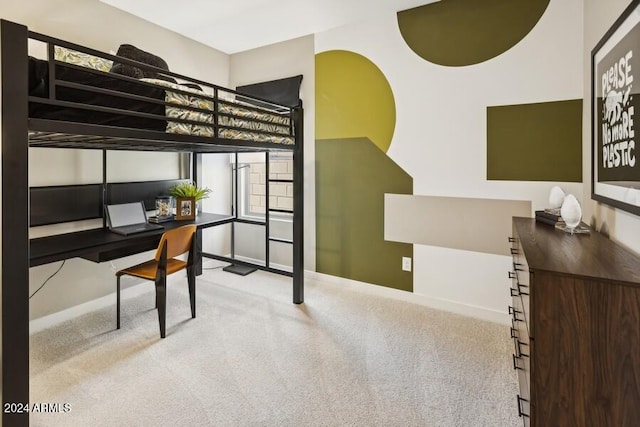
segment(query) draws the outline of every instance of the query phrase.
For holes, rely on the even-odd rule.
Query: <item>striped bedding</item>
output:
[[[146,78],[140,80],[173,90],[165,90],[165,100],[168,104],[165,109],[167,120],[167,132],[171,133],[230,139],[235,139],[274,143],[290,145],[294,144],[294,139],[291,135],[291,125],[289,115],[254,106],[229,98],[219,100],[217,112],[219,132],[216,136],[214,127],[207,124],[214,125],[214,101],[211,95],[196,89],[158,79],[150,79]],[[194,123],[186,123],[170,120],[173,119],[187,120]],[[199,110],[186,109],[181,107],[191,107]]]

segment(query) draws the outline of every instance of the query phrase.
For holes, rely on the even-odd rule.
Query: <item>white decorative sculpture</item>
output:
[[[582,213],[581,207],[574,195],[570,194],[565,197],[560,210],[561,216],[565,223],[567,228],[572,232],[579,224],[581,219]]]
[[[564,191],[558,186],[551,187],[551,190],[549,196],[549,207],[553,209],[557,209],[561,207],[566,195]]]

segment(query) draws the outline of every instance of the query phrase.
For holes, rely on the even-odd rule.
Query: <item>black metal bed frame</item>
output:
[[[96,88],[55,80],[54,44],[60,46],[142,68],[148,68],[174,78],[204,86],[213,90],[214,122],[203,123],[218,132],[221,127],[218,118],[225,115],[217,107],[226,101],[219,98],[219,92],[242,95],[244,99],[254,99],[262,104],[276,105],[265,99],[250,97],[216,85],[94,50],[75,44],[29,31],[25,26],[2,20],[0,26],[2,86],[2,347],[2,365],[3,422],[5,426],[29,426],[29,420],[29,294],[29,220],[28,147],[78,148],[108,150],[157,151],[185,152],[192,153],[192,176],[196,183],[202,174],[201,157],[203,153],[224,153],[283,150],[293,152],[293,176],[294,200],[293,213],[293,272],[274,269],[269,266],[268,249],[265,265],[257,268],[293,277],[293,303],[300,304],[304,301],[303,257],[303,107],[278,106],[290,113],[290,135],[294,137],[294,145],[265,142],[174,134],[157,131],[51,120],[29,117],[29,102],[142,117],[147,114],[90,105],[77,105],[55,99],[55,87],[63,86],[92,91]],[[28,90],[28,41],[31,37],[48,45],[50,98],[46,99],[30,96]],[[102,93],[133,99],[138,96],[121,92],[113,93],[107,89],[98,89]],[[172,121],[194,124],[203,124],[191,121],[171,118]],[[237,262],[233,259],[207,254],[202,255]],[[149,99],[145,101],[168,105],[165,101]],[[117,79],[137,81],[128,77],[113,75]],[[250,130],[253,134],[270,133],[260,130]],[[199,110],[188,106],[179,106],[186,109]],[[244,221],[236,217],[237,222]]]

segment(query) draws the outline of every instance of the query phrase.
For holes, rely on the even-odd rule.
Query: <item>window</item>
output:
[[[270,153],[269,158],[269,180],[266,175],[266,165],[264,161],[264,155],[259,156],[239,156],[239,216],[244,218],[264,220],[267,208],[267,185],[269,185],[269,200],[270,218],[275,219],[292,220],[292,214],[284,211],[293,211],[293,162],[291,153]]]

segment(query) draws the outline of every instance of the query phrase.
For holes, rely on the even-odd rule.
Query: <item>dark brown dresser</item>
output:
[[[512,320],[511,335],[514,342],[513,367],[518,374],[520,392],[517,398],[517,409],[525,426],[550,427],[604,426],[619,427],[640,425],[640,258],[594,230],[589,234],[571,235],[529,218],[513,218],[513,235],[510,239],[513,259],[511,294],[513,304],[508,308]]]

